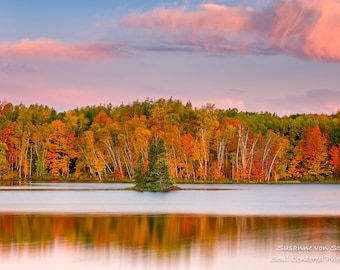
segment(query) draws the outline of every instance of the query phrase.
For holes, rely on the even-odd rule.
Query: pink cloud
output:
[[[12,42],[0,43],[0,57],[34,57],[49,58],[51,57],[56,58],[73,59],[96,60],[106,60],[121,57],[121,53],[119,51],[119,47],[114,45],[97,43],[99,44],[67,44],[54,40],[41,38],[41,39],[32,40],[28,39],[23,39],[18,42]]]
[[[210,98],[205,100],[191,99],[191,101],[194,106],[199,108],[204,106],[208,104],[214,104],[216,108],[221,109],[237,108],[237,109],[241,111],[245,111],[246,109],[245,103],[244,100],[236,98]]]
[[[128,27],[141,26],[141,27],[152,28],[156,26],[160,28],[169,28],[176,31],[181,28],[188,30],[195,34],[199,34],[203,32],[208,33],[212,31],[228,35],[233,33],[237,33],[244,28],[247,22],[247,13],[252,11],[242,8],[230,8],[213,4],[206,4],[201,6],[200,10],[196,12],[186,13],[181,9],[167,10],[155,9],[149,13],[143,14],[134,14],[125,18],[124,25]]]
[[[0,99],[4,99],[14,104],[18,104],[22,103],[27,106],[31,104],[40,104],[49,106],[54,108],[58,111],[66,111],[78,107],[96,105],[103,103],[100,96],[96,93],[82,89],[72,88],[61,88],[55,87],[51,88],[34,87],[30,86],[24,87],[16,86],[18,87],[10,87],[6,88],[2,85],[2,89],[6,89],[8,90],[3,92]]]
[[[328,61],[340,61],[340,2],[336,0],[282,0],[270,6],[260,9],[241,7],[230,7],[214,4],[203,4],[196,11],[188,12],[182,8],[172,9],[155,9],[150,12],[142,14],[135,13],[128,16],[123,20],[123,26],[130,28],[142,28],[152,31],[156,29],[163,31],[178,43],[192,44],[204,51],[222,53],[274,53],[281,52],[296,56]]]
[[[334,90],[310,90],[302,94],[294,96],[290,96],[283,98],[272,100],[270,101],[269,110],[277,112],[280,115],[289,115],[295,113],[314,113],[323,114],[321,113],[330,114],[335,113],[340,110],[340,91]]]

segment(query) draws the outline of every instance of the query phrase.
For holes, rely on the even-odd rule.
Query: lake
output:
[[[140,192],[124,190],[130,184],[111,184],[48,183],[17,186],[0,186],[0,269],[59,269],[64,267],[76,269],[262,269],[338,269],[340,265],[340,185],[180,185],[184,190],[164,193]]]

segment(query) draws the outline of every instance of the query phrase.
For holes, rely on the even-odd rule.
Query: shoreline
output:
[[[313,181],[313,182],[294,180],[285,181],[267,182],[242,181],[217,181],[208,180],[204,181],[174,181],[174,185],[190,184],[191,185],[202,185],[200,184],[209,185],[287,185],[285,184],[293,185],[297,185],[310,184],[314,185],[325,184],[340,184],[340,180],[327,180],[320,182]],[[40,183],[66,183],[101,184],[99,183],[108,184],[110,183],[115,184],[135,184],[135,182],[127,180],[115,180],[97,181],[88,179],[84,180],[79,180],[69,179],[71,180],[63,179],[51,179],[48,178],[44,179],[0,179],[0,185],[7,184],[16,185],[20,185]]]

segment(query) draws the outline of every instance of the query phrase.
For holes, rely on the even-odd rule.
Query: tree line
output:
[[[165,152],[161,156],[168,169],[170,178],[178,182],[219,182],[223,181],[242,182],[270,182],[284,180],[319,181],[340,180],[340,112],[331,115],[319,114],[297,114],[281,117],[271,113],[240,112],[236,109],[217,109],[212,103],[199,108],[193,107],[190,102],[184,103],[178,100],[169,99],[147,100],[120,106],[106,105],[84,107],[58,113],[51,107],[40,105],[15,105],[6,101],[0,101],[0,179],[48,179],[118,181],[129,179],[133,180],[136,173],[142,173],[141,169],[150,168],[150,147],[161,139],[164,143]]]

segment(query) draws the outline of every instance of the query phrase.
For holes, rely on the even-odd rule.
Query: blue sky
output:
[[[34,103],[47,105],[62,111],[81,106],[111,103],[115,105],[151,98],[175,98],[185,102],[189,100],[197,107],[213,102],[218,108],[226,109],[230,107],[245,111],[267,111],[281,115],[295,113],[333,113],[339,110],[340,98],[340,3],[336,0],[319,1],[315,0],[239,1],[232,0],[210,1],[116,1],[64,0],[54,1],[32,0],[0,0],[0,98],[16,104],[21,102],[27,105]]]

